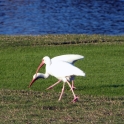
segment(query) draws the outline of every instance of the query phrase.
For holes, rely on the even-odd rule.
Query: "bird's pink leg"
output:
[[[56,85],[62,81],[60,80],[58,81],[54,84],[47,88],[48,89],[46,90],[51,89]]]
[[[65,81],[63,84],[63,87],[59,98],[58,101],[60,101],[64,91]]]
[[[72,87],[68,81],[67,82],[68,84],[71,89],[71,90],[73,94],[74,98],[72,102],[74,102],[78,101],[78,98],[75,94]]]
[[[71,86],[73,90],[77,88],[75,87],[74,86],[74,80],[72,80],[72,86]]]

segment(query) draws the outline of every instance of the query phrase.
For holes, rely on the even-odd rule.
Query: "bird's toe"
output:
[[[78,101],[79,97],[76,96],[73,100],[72,102],[74,103]]]

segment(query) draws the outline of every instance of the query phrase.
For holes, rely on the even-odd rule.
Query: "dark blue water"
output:
[[[98,34],[117,35],[123,35],[124,33],[124,0],[71,0],[0,0],[0,34],[17,35],[32,35],[53,34]]]

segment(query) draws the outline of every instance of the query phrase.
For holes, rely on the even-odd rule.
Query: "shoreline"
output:
[[[99,43],[124,43],[124,35],[120,36],[116,36],[102,35],[98,35],[94,34],[94,35],[76,34],[68,34],[64,35],[39,35],[35,36],[31,35],[10,35],[12,36],[6,35],[0,35],[0,45],[1,47],[10,46],[31,46],[54,45],[71,45],[76,44],[74,45],[79,44],[90,44],[94,43],[92,44]]]

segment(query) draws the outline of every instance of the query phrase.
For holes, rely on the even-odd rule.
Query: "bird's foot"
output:
[[[72,85],[72,89],[75,90],[77,88],[73,86]],[[71,90],[71,89],[70,88],[70,90]]]
[[[73,86],[72,85],[72,89],[75,90],[77,88]]]
[[[73,100],[72,102],[74,103],[78,101],[79,97],[76,96]]]

